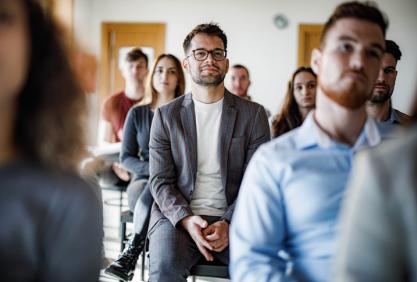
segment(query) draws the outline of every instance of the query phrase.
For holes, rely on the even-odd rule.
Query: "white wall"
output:
[[[343,1],[337,0],[215,0],[208,1],[203,0],[75,0],[75,33],[83,46],[100,57],[100,26],[102,21],[133,22],[166,22],[166,51],[183,59],[182,42],[187,33],[197,24],[212,21],[219,23],[228,37],[228,53],[231,64],[240,63],[247,65],[251,72],[252,82],[250,93],[254,99],[275,113],[278,109],[285,92],[287,82],[297,63],[298,23],[324,23],[336,5]],[[403,57],[398,66],[399,73],[393,99],[395,107],[408,113],[417,85],[417,57],[414,53],[417,46],[417,0],[377,0],[378,5],[388,16],[390,24],[386,38],[395,40],[399,45],[403,53]],[[289,26],[283,30],[278,30],[273,24],[273,16],[278,13],[284,13],[289,19]]]

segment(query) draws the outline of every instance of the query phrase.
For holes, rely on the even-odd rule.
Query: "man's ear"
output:
[[[312,51],[311,58],[311,67],[316,75],[318,75],[321,63],[321,60],[322,54],[320,50],[316,48],[315,47]]]
[[[183,58],[182,64],[183,68],[188,71],[189,67],[188,69],[189,65],[188,60],[186,57],[184,60]]]

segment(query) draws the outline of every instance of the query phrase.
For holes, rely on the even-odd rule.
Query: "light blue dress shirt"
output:
[[[233,281],[245,282],[278,281],[328,281],[331,277],[332,260],[336,247],[335,236],[337,229],[337,219],[342,201],[344,197],[346,183],[351,169],[353,156],[357,151],[370,146],[375,146],[380,143],[381,138],[374,119],[368,118],[362,131],[353,147],[335,142],[317,126],[310,112],[302,126],[262,146],[255,154],[248,167],[243,180],[232,222],[230,243],[231,259],[230,268]],[[286,252],[286,259],[277,253]]]

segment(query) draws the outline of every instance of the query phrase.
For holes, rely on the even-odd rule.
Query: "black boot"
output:
[[[129,281],[133,278],[137,260],[145,245],[146,237],[142,235],[134,233],[132,236],[127,245],[116,261],[113,262],[110,266],[106,268],[105,273],[106,273],[117,278],[125,281]]]

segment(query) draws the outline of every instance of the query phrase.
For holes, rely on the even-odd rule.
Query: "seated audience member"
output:
[[[145,82],[148,72],[148,57],[138,48],[134,48],[126,54],[126,56],[121,65],[120,70],[125,82],[125,89],[118,93],[109,96],[103,103],[101,110],[100,131],[99,142],[108,143],[120,142],[122,140],[123,132],[123,126],[128,112],[132,106],[140,102],[143,98],[145,94]]]
[[[156,110],[152,123],[149,148],[150,180],[150,188],[155,201],[153,206],[149,225],[150,281],[186,281],[192,266],[204,257],[208,262],[215,258],[224,263],[228,264],[229,225],[243,174],[248,163],[258,146],[270,139],[268,122],[264,108],[258,104],[237,97],[225,89],[223,81],[228,69],[227,48],[227,37],[218,25],[210,23],[198,25],[186,37],[183,44],[185,55],[183,66],[191,77],[191,92]]]
[[[331,268],[336,248],[337,220],[341,203],[344,197],[347,179],[352,167],[352,156],[360,149],[377,146],[381,140],[375,120],[367,117],[365,106],[377,77],[385,47],[385,34],[387,23],[382,14],[375,6],[369,3],[347,2],[339,5],[324,26],[319,49],[315,49],[312,54],[312,67],[318,78],[316,109],[310,112],[301,126],[261,147],[255,154],[249,165],[243,180],[231,226],[231,274],[234,281],[244,282],[249,281],[329,281],[332,277]],[[282,251],[286,253],[290,263],[277,254]]]
[[[154,112],[157,108],[184,94],[185,83],[183,71],[180,61],[174,56],[170,54],[162,54],[157,59],[152,70],[147,86],[146,97],[140,106],[133,107],[129,112],[124,127],[124,132],[122,142],[122,149],[120,157],[123,168],[127,170],[133,177],[127,189],[129,206],[134,215],[134,232],[131,237],[128,244],[124,250],[114,262],[107,268],[105,272],[118,278],[127,281],[133,278],[134,273],[137,260],[145,245],[146,236],[153,199],[148,187],[149,169],[149,139],[151,123],[153,118]]]
[[[86,97],[76,81],[58,30],[48,14],[43,11],[38,1],[30,0],[2,0],[0,6],[2,19],[0,37],[0,204],[2,212],[0,214],[0,268],[2,281],[98,281],[101,258],[102,215],[99,200],[93,189],[89,186],[77,175],[81,155],[85,149],[83,128],[86,111]]]
[[[252,99],[251,98],[248,94],[248,90],[251,83],[250,78],[249,71],[245,66],[238,64],[236,64],[231,67],[230,72],[230,89],[231,93],[236,95],[242,98],[250,101]]]
[[[291,81],[288,84],[287,92],[283,104],[282,108],[273,121],[271,127],[272,137],[275,138],[291,130],[300,126],[305,119],[308,113],[315,107],[315,103],[317,80],[316,75],[310,67],[300,67],[293,73]]]
[[[143,99],[145,91],[144,83],[148,73],[148,57],[139,48],[135,48],[127,53],[120,67],[121,73],[125,81],[125,90],[107,97],[102,106],[100,115],[98,144],[102,145],[121,142],[123,134],[123,126],[128,112],[132,106],[138,103]],[[103,186],[109,186],[122,183],[126,183],[130,180],[130,176],[127,171],[122,168],[118,161],[119,152],[113,154],[88,160],[85,164],[83,170],[83,175],[91,182]]]
[[[114,143],[118,143],[122,140],[123,132],[123,126],[128,112],[131,107],[142,100],[144,96],[144,81],[147,76],[148,70],[147,66],[148,62],[148,57],[138,48],[134,48],[127,53],[120,67],[121,73],[125,81],[125,90],[110,96],[104,102],[101,111],[101,119],[99,125],[99,145]],[[130,180],[130,174],[118,163],[119,153],[118,151],[114,153],[84,159],[82,164],[81,173],[83,177],[89,184],[95,188],[101,199],[101,187],[116,185],[127,185]],[[107,267],[110,262],[105,256],[103,247],[103,253],[102,268]]]
[[[400,138],[393,140],[374,150],[358,155],[344,206],[341,221],[340,244],[336,264],[336,275],[334,281],[417,281],[417,163],[417,125],[414,121],[414,124],[405,135]]]
[[[231,93],[242,98],[251,101],[252,99],[250,95],[249,97],[248,90],[251,84],[249,71],[248,68],[240,64],[234,64],[229,71],[230,80],[229,81],[230,85],[229,85]],[[271,114],[270,114],[269,110],[265,109],[268,118],[269,118]]]
[[[407,115],[393,108],[391,98],[394,91],[396,78],[398,73],[396,69],[397,63],[401,58],[402,54],[398,45],[393,40],[386,40],[386,47],[381,66],[377,79],[375,83],[371,98],[367,101],[367,113],[378,121],[382,123],[382,129],[389,130],[399,126],[405,125],[412,119]]]

